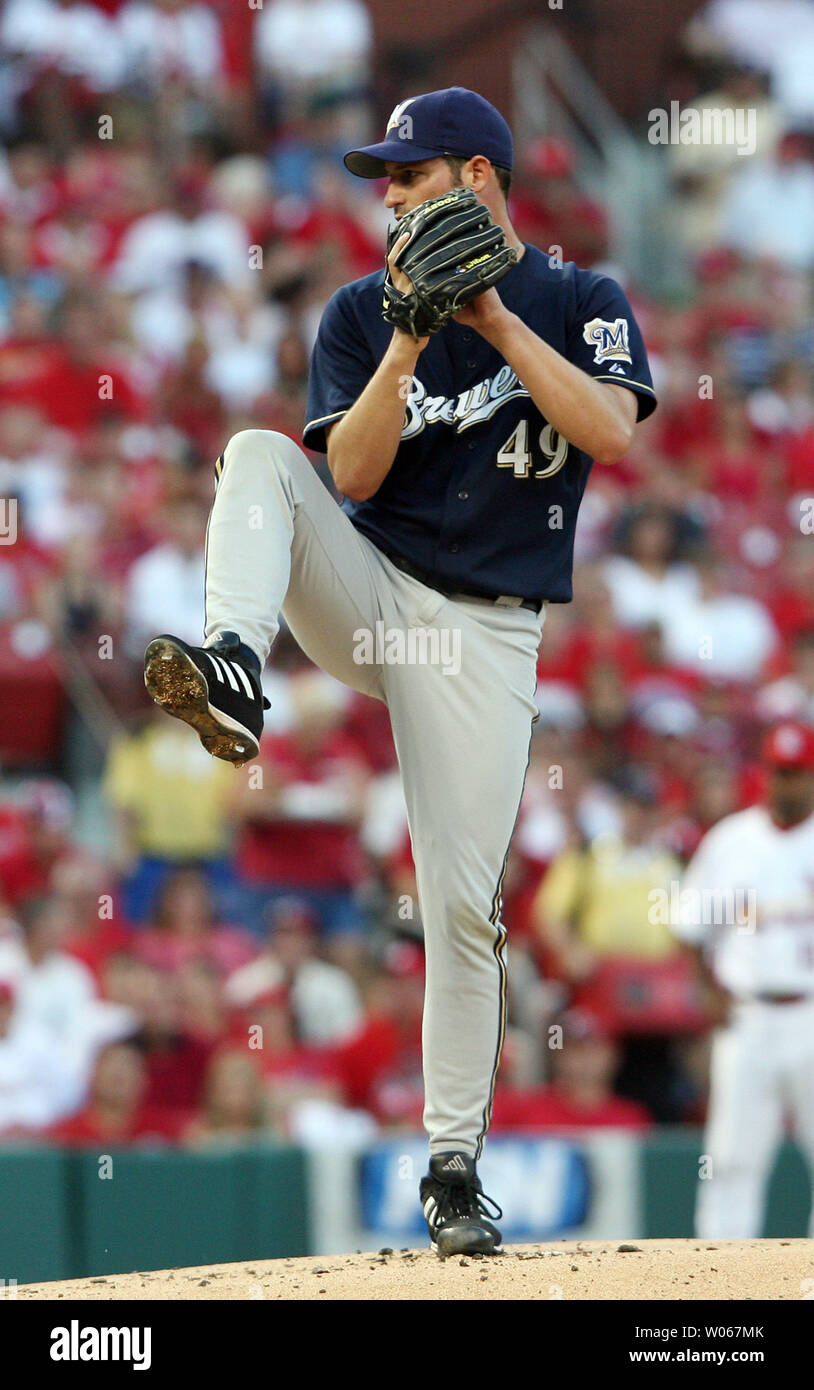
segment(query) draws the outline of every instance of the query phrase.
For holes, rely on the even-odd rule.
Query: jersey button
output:
[[[469,495],[468,491],[463,490],[458,492],[458,497],[460,500],[464,500],[468,499]]]
[[[458,552],[460,548],[458,544],[453,544],[449,547],[450,553],[454,554]]]
[[[468,342],[472,341],[473,335],[471,331],[467,330],[462,334],[463,341]]]
[[[467,446],[469,451],[471,451],[475,449],[476,445],[474,441],[470,441]]]

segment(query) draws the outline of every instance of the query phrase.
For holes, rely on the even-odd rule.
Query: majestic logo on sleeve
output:
[[[632,363],[628,338],[628,320],[621,318],[615,319],[612,323],[596,317],[586,324],[583,331],[584,341],[595,348],[594,363],[599,364],[610,361]]]
[[[417,377],[413,377],[406,403],[405,423],[401,435],[402,440],[410,439],[421,433],[426,425],[441,422],[452,425],[458,434],[471,426],[488,420],[508,401],[517,397],[528,397],[529,393],[508,365],[504,365],[493,377],[489,377],[452,398],[428,395],[425,387]]]

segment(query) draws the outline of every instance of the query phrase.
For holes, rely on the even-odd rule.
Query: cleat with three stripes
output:
[[[179,638],[164,633],[152,640],[145,651],[144,679],[146,687],[155,702],[169,714],[186,722],[196,731],[205,749],[212,755],[240,766],[258,756],[264,709],[270,706],[262,694],[260,682],[261,669],[257,655],[233,632],[223,632],[203,647],[190,646]]]
[[[502,1217],[502,1211],[491,1199],[485,1196],[477,1173],[474,1159],[462,1153],[451,1152],[433,1156],[430,1161],[429,1172],[420,1182],[420,1197],[431,1240],[432,1249],[442,1258],[457,1255],[485,1254],[501,1254],[501,1232],[492,1222]]]

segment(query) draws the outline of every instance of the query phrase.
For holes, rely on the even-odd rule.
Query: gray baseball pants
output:
[[[314,663],[347,685],[388,704],[406,800],[426,949],[426,988],[423,1025],[424,1117],[432,1154],[455,1150],[478,1158],[487,1131],[505,1027],[506,999],[505,931],[500,918],[502,876],[524,784],[535,705],[536,661],[545,613],[469,599],[450,599],[402,572],[356,529],[319,479],[308,459],[289,438],[270,431],[248,430],[234,436],[225,449],[207,533],[206,635],[236,630],[264,664],[279,627],[280,610],[301,648]],[[385,651],[404,656],[391,664]],[[383,642],[361,640],[378,633]]]

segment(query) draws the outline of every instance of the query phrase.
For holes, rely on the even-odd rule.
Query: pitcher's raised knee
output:
[[[290,455],[291,451],[300,452],[290,437],[277,431],[260,429],[246,429],[238,432],[230,438],[224,451],[224,459],[228,462],[250,456],[258,456],[272,461]]]

